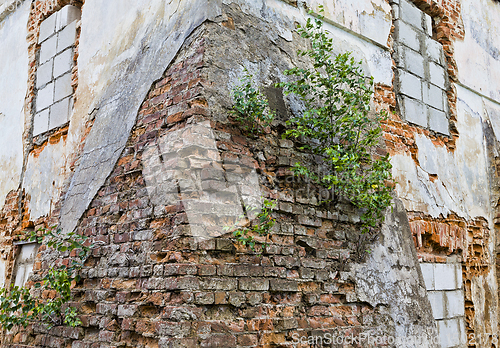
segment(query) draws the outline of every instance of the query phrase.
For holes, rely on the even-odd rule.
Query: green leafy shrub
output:
[[[258,89],[253,86],[252,80],[253,76],[245,68],[245,76],[240,79],[241,85],[235,87],[231,93],[234,103],[232,112],[235,118],[243,128],[246,131],[253,135],[262,133],[265,128],[270,126],[275,117],[275,113],[269,108],[269,104],[266,98]]]
[[[233,235],[235,238],[237,243],[248,246],[254,252],[256,243],[254,236],[268,236],[277,221],[270,215],[272,211],[276,206],[276,202],[264,199],[262,208],[252,207],[246,213],[251,216],[257,212],[255,219],[247,222],[244,226],[235,228],[227,227],[223,228],[226,230],[233,230]],[[244,216],[240,216],[241,219],[246,217]],[[267,246],[264,242],[263,247]]]
[[[87,237],[76,233],[62,234],[60,229],[40,229],[41,235],[34,231],[29,232],[27,237],[30,241],[40,243],[45,242],[47,247],[51,248],[60,253],[69,253],[71,260],[68,266],[64,265],[49,269],[40,282],[34,284],[39,293],[46,292],[56,293],[53,298],[45,300],[33,294],[33,290],[23,287],[13,286],[9,289],[0,288],[0,325],[5,329],[9,330],[18,325],[25,327],[31,322],[40,321],[51,326],[63,324],[74,327],[82,324],[77,315],[77,308],[68,305],[63,309],[72,299],[71,288],[73,283],[80,280],[79,272],[94,246],[87,243]]]
[[[295,174],[305,176],[315,183],[333,192],[333,201],[343,196],[363,211],[361,218],[364,233],[368,231],[383,220],[383,212],[391,203],[390,188],[386,186],[386,182],[391,179],[391,166],[388,156],[376,159],[371,154],[378,144],[382,131],[379,123],[386,115],[384,111],[371,115],[370,103],[373,93],[373,77],[367,78],[362,71],[361,64],[356,62],[349,53],[334,55],[333,41],[322,28],[321,18],[314,21],[309,19],[306,25],[298,29],[301,36],[310,40],[311,48],[305,51],[299,51],[299,55],[311,57],[314,65],[311,69],[294,68],[286,71],[287,75],[295,77],[292,82],[277,84],[284,89],[286,94],[296,94],[305,105],[305,111],[301,114],[293,117],[287,122],[290,127],[285,136],[303,140],[305,144],[300,148],[305,151],[317,155],[320,159],[317,167],[302,163],[296,163],[293,169]]]

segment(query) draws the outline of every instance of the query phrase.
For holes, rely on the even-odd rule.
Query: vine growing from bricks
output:
[[[49,328],[54,326],[63,324],[73,327],[81,325],[77,308],[69,305],[73,298],[71,290],[73,285],[80,280],[79,272],[93,248],[87,241],[88,237],[72,232],[64,235],[60,229],[52,229],[39,229],[39,233],[32,231],[28,232],[26,236],[29,241],[41,244],[45,242],[46,247],[63,256],[71,258],[67,264],[50,268],[44,275],[41,280],[35,283],[33,288],[15,286],[0,289],[0,325],[5,329],[9,330],[18,325],[26,327],[31,323],[37,321],[47,324]],[[45,300],[40,294],[47,295]]]
[[[332,202],[341,197],[348,200],[361,210],[362,232],[371,232],[384,218],[383,212],[391,203],[390,189],[386,183],[392,179],[389,156],[375,158],[372,153],[379,143],[382,132],[380,123],[386,116],[384,110],[373,115],[370,104],[373,94],[373,77],[366,77],[361,67],[361,63],[356,62],[349,52],[335,56],[333,39],[329,38],[320,18],[313,21],[309,19],[305,26],[300,26],[298,31],[302,37],[311,41],[311,49],[304,51],[298,51],[299,55],[311,58],[313,62],[313,68],[294,68],[284,72],[288,75],[294,77],[291,82],[281,83],[277,86],[284,88],[286,94],[293,94],[299,97],[305,106],[305,111],[301,114],[293,117],[287,122],[290,127],[284,135],[304,142],[300,149],[318,156],[319,162],[315,167],[299,162],[294,165],[293,170],[296,175],[304,176],[319,185],[333,192]]]

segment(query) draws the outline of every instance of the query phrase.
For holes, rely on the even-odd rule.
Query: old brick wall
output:
[[[298,152],[296,144],[280,137],[288,113],[299,111],[270,83],[279,81],[283,70],[297,64],[308,64],[296,56],[296,48],[306,46],[296,35],[293,43],[282,39],[278,43],[271,41],[257,18],[249,19],[235,7],[230,7],[216,22],[203,25],[189,38],[162,78],[154,83],[141,107],[126,146],[113,170],[79,222],[76,231],[92,238],[98,245],[82,270],[82,281],[74,287],[75,305],[82,311],[82,327],[73,329],[57,326],[48,331],[43,325],[35,324],[24,330],[10,332],[3,345],[14,347],[116,347],[202,347],[293,346],[299,340],[304,343],[297,346],[313,346],[330,334],[342,337],[367,333],[379,339],[394,337],[394,319],[391,315],[391,303],[384,301],[372,305],[358,296],[352,263],[363,263],[372,242],[359,233],[357,212],[346,203],[327,207],[317,204],[322,194],[312,185],[293,177],[290,166],[295,158],[311,159],[307,154]],[[231,170],[231,162],[251,168],[258,174],[261,192],[266,197],[278,200],[278,207],[272,214],[278,221],[267,248],[253,252],[234,244],[228,234],[201,242],[190,234],[189,216],[181,199],[178,204],[160,205],[151,195],[145,174],[146,150],[160,145],[163,137],[203,122],[209,121],[225,172]],[[251,66],[262,60],[264,65],[252,67],[261,71],[272,106],[278,110],[279,118],[265,134],[256,138],[246,136],[230,117],[228,93],[243,65]],[[64,264],[71,255],[59,256],[41,246],[30,285],[53,265]],[[7,222],[15,224],[18,232],[22,227],[36,228],[57,223],[60,212],[60,202],[50,217],[32,222],[27,214],[22,224],[12,216]],[[223,221],[204,223],[221,235]],[[262,46],[261,57],[255,56],[257,43]],[[283,59],[282,49],[289,54],[289,59]],[[60,201],[69,184],[67,180]]]

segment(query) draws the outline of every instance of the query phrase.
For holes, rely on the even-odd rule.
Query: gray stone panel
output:
[[[53,57],[56,53],[57,41],[57,36],[54,36],[42,43],[40,53],[39,64],[43,64]]]
[[[79,8],[75,6],[71,5],[68,5],[64,7],[57,13],[57,21],[56,30],[59,31],[66,27],[69,24],[75,21],[80,19],[81,15],[81,12]]]
[[[444,91],[436,86],[432,84],[428,83],[424,83],[423,94],[423,99],[424,103],[441,111],[444,111]]]
[[[439,335],[440,336],[441,348],[449,348],[458,346],[461,342],[460,321],[457,317],[456,319],[451,319],[441,320],[437,322]]]
[[[426,32],[429,37],[432,37],[433,33],[432,23],[432,19],[428,14],[424,13],[423,12],[424,17],[425,29]]]
[[[38,91],[36,102],[37,111],[43,110],[44,109],[48,107],[53,103],[54,99],[54,83],[49,83],[47,86],[42,89]]]
[[[426,54],[429,59],[439,64],[443,65],[444,63],[444,54],[442,46],[440,43],[432,39],[433,38],[426,37],[424,40],[425,45],[426,49]]]
[[[404,49],[403,47],[405,66],[406,70],[424,79],[425,73],[425,60],[423,56],[419,53],[411,49],[405,47]]]
[[[74,54],[72,48],[70,48],[57,55],[54,59],[54,69],[53,76],[56,78],[66,73],[71,71],[73,67],[73,58]]]
[[[435,85],[444,90],[446,89],[446,81],[445,77],[446,75],[445,70],[442,66],[437,64],[433,62],[429,62],[429,69],[430,79],[431,83]]]
[[[420,44],[419,35],[416,29],[411,26],[400,20],[395,21],[396,32],[396,36],[398,41],[406,46],[418,51],[420,50]]]
[[[40,25],[39,39],[39,43],[41,43],[54,34],[55,34],[56,30],[57,13],[55,13],[43,21]]]
[[[445,135],[449,135],[449,121],[447,117],[445,112],[437,110],[431,107],[429,109],[429,125],[430,129],[437,132]]]
[[[445,296],[446,308],[446,318],[462,317],[465,315],[464,298],[464,294],[462,290],[457,290],[453,291],[449,291],[443,292]]]
[[[68,73],[60,77],[55,80],[55,94],[54,101],[58,101],[64,98],[69,96],[73,93],[73,89],[71,85],[71,73]]]
[[[425,284],[426,286],[426,290],[434,290],[434,284],[435,280],[434,279],[434,268],[433,264],[429,263],[421,263],[420,266],[424,279]]]
[[[59,102],[54,104],[50,109],[51,110],[50,115],[49,129],[57,128],[69,121],[71,110],[71,97],[67,97],[69,98],[64,99]]]
[[[423,31],[422,21],[423,13],[417,7],[406,0],[400,0],[400,18],[406,22],[406,23],[410,24],[416,28]]]
[[[421,102],[417,100],[405,97],[403,97],[404,113],[405,118],[407,121],[423,127],[427,127],[427,111],[425,105]]]
[[[52,81],[53,60],[49,60],[49,61],[42,65],[37,68],[37,81],[36,85],[39,90],[42,86],[43,86]]]
[[[422,84],[420,79],[416,76],[402,70],[398,69],[398,76],[399,82],[400,92],[415,99],[422,100]]]
[[[49,130],[49,113],[50,115],[49,109],[47,109],[37,114],[34,116],[33,127],[33,136],[36,136],[45,132]]]
[[[434,319],[444,319],[445,317],[445,296],[444,292],[440,291],[432,291],[428,292],[428,297],[431,304]]]
[[[57,53],[61,52],[67,48],[73,45],[74,45],[76,38],[76,21],[75,21],[66,26],[62,31],[58,33],[57,48]]]
[[[435,264],[435,286],[436,290],[453,290],[457,289],[457,281],[455,269],[456,265],[454,264]]]

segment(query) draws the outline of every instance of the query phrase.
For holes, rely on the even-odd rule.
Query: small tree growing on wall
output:
[[[360,63],[356,62],[350,53],[335,55],[333,41],[323,28],[322,16],[315,20],[308,19],[306,26],[299,26],[298,32],[311,43],[311,49],[304,51],[298,51],[299,55],[310,57],[313,63],[313,68],[292,68],[284,73],[295,78],[290,82],[279,83],[275,86],[284,88],[286,94],[293,94],[301,98],[306,110],[299,115],[293,116],[286,124],[290,127],[283,136],[297,139],[302,142],[301,150],[316,155],[320,160],[316,164],[296,162],[292,170],[297,175],[304,176],[316,184],[334,193],[330,201],[336,202],[341,197],[348,200],[361,211],[362,233],[369,232],[376,228],[384,217],[383,212],[390,204],[392,198],[390,194],[391,188],[386,185],[392,178],[389,156],[377,158],[372,154],[379,143],[382,132],[380,124],[386,116],[385,111],[372,112],[370,104],[373,94],[373,77],[365,76]],[[245,124],[248,130],[248,123],[259,125],[254,115],[269,114],[267,100],[261,97],[256,99],[256,89],[249,89],[250,77],[247,76],[247,84],[232,92],[236,103],[234,108],[238,113],[240,122],[246,116]],[[249,105],[253,107],[242,108]]]
[[[0,324],[2,328],[10,330],[18,324],[26,328],[30,322],[39,321],[46,324],[50,327],[63,324],[74,327],[81,324],[76,308],[67,304],[73,299],[71,291],[72,286],[80,280],[79,272],[94,246],[87,243],[88,237],[72,232],[68,234],[62,234],[58,228],[46,230],[40,229],[41,235],[34,231],[30,232],[27,237],[31,242],[44,243],[50,249],[62,255],[68,255],[71,259],[68,264],[50,268],[44,275],[41,281],[35,283],[34,289],[23,287],[13,286],[8,289],[4,288],[0,289]],[[52,294],[51,298],[44,300],[34,292]]]

